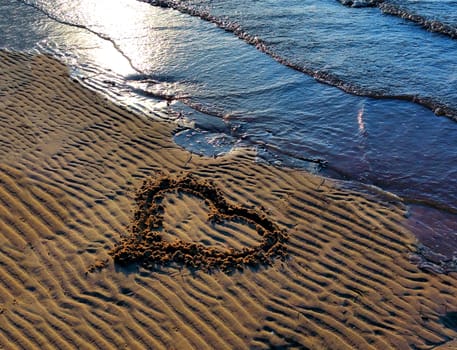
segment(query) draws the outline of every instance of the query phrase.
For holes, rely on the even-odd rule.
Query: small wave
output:
[[[395,5],[384,2],[385,3],[379,4],[379,7],[383,13],[400,17],[407,20],[411,21],[420,25],[429,31],[446,35],[453,39],[457,39],[457,28],[451,25],[443,23],[437,20],[427,19],[426,17],[416,14],[412,13],[407,10]]]
[[[383,0],[339,0],[339,2],[345,6],[356,8],[367,7],[375,7],[379,5],[379,4],[383,2]]]
[[[377,7],[385,14],[399,17],[415,23],[421,26],[429,31],[446,35],[453,39],[457,39],[457,27],[434,19],[430,19],[426,17],[412,12],[398,5],[390,3],[384,0],[338,0],[342,5],[355,8],[368,7]]]
[[[431,110],[438,116],[445,116],[457,121],[457,109],[454,108],[432,98],[423,96],[403,94],[405,95],[395,95],[363,88],[352,83],[348,82],[329,72],[315,69],[297,64],[280,55],[263,40],[257,36],[249,33],[244,30],[241,25],[226,18],[214,16],[209,11],[181,1],[171,0],[139,0],[155,6],[174,9],[182,13],[190,15],[210,22],[227,31],[232,33],[260,51],[270,56],[278,62],[290,68],[311,76],[318,81],[338,88],[350,94],[378,99],[392,99],[409,101],[423,106]],[[379,6],[384,0],[368,0],[366,1],[357,1],[359,4],[363,2],[371,6]],[[347,3],[352,2],[353,6],[356,1],[347,1]]]

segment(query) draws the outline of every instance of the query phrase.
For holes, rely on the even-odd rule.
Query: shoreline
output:
[[[182,149],[172,142],[173,125],[131,113],[72,80],[63,64],[47,56],[0,51],[0,158],[0,224],[2,228],[0,263],[0,345],[7,349],[25,348],[114,348],[260,348],[281,347],[319,349],[407,349],[414,347],[424,350],[456,339],[457,274],[435,275],[422,271],[410,261],[410,254],[417,250],[416,240],[406,227],[406,210],[400,202],[380,200],[340,186],[334,181],[297,170],[281,169],[255,162],[255,151],[239,150],[217,158],[201,157]],[[114,265],[108,251],[130,232],[135,208],[134,194],[145,180],[162,174],[173,176],[183,172],[214,183],[227,201],[260,211],[289,236],[286,260],[229,274],[217,270],[210,273],[177,265],[146,269],[133,265],[126,268]],[[202,198],[173,191],[163,196],[163,231],[169,238],[237,249],[259,244],[258,232],[249,225],[226,218],[218,226],[207,223],[208,206]],[[90,273],[90,267],[107,260],[106,267]]]

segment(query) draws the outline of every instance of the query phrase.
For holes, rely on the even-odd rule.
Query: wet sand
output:
[[[438,275],[422,271],[409,259],[416,250],[416,239],[405,227],[407,208],[395,198],[368,194],[346,189],[336,182],[303,172],[277,168],[255,162],[255,151],[240,150],[216,159],[193,155],[172,143],[173,125],[128,112],[70,79],[66,67],[49,57],[0,52],[0,347],[7,349],[267,349],[275,348],[320,349],[451,349],[457,334],[457,274]],[[238,265],[198,265],[198,250],[187,250],[188,259],[152,259],[153,250],[133,245],[146,260],[136,260],[128,266],[114,262],[112,251],[133,237],[147,237],[147,232],[168,244],[195,245],[224,254],[253,250],[262,245],[269,232],[284,232],[284,250],[275,251],[265,260],[238,261]],[[235,216],[223,215],[214,221],[215,200],[209,200],[204,186],[190,191],[173,185],[147,203],[160,203],[160,208],[144,216],[148,209],[138,199],[143,184],[154,184],[158,178],[176,179],[189,174],[199,184],[211,183],[230,208],[245,208]],[[247,211],[257,218],[250,221],[245,218]],[[159,223],[153,219],[158,212],[161,216]]]

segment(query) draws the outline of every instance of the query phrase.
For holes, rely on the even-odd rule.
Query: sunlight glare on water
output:
[[[107,67],[121,74],[130,71],[125,65],[125,60],[114,54],[111,45],[123,54],[130,62],[136,70],[143,70],[155,65],[160,65],[173,59],[173,49],[165,36],[161,34],[161,29],[166,28],[168,36],[173,37],[173,24],[168,16],[165,24],[163,18],[154,15],[155,9],[144,3],[128,0],[119,0],[115,1],[103,0],[96,1],[88,0],[69,1],[65,0],[53,1],[51,5],[48,1],[39,0],[37,1],[28,1],[33,5],[43,9],[51,16],[62,22],[86,28],[108,42],[101,46],[99,40],[83,42],[86,48],[93,48],[91,59],[102,67]],[[71,37],[66,40],[71,42],[76,40]]]

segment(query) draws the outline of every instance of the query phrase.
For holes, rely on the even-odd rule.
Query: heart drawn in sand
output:
[[[124,265],[132,263],[137,263],[147,268],[152,268],[158,265],[165,265],[173,263],[206,270],[219,269],[226,271],[236,268],[242,270],[244,266],[255,266],[259,264],[271,264],[275,257],[286,258],[286,250],[287,234],[282,230],[263,213],[227,202],[221,191],[208,181],[200,180],[189,174],[176,177],[162,176],[155,179],[147,179],[138,191],[136,197],[137,207],[131,228],[131,235],[121,240],[110,252],[115,262]],[[209,221],[220,223],[230,220],[237,220],[253,226],[262,239],[258,245],[241,249],[230,248],[225,250],[215,247],[209,247],[199,243],[176,240],[172,242],[165,240],[160,232],[163,230],[164,210],[162,203],[165,194],[174,192],[186,193],[204,200],[210,209]]]

